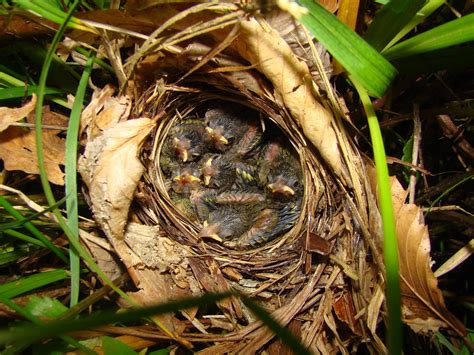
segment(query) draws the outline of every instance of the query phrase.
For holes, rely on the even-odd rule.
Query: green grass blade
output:
[[[229,292],[223,294],[207,294],[200,297],[181,300],[151,307],[130,310],[126,310],[122,312],[105,312],[101,313],[97,312],[90,316],[77,319],[67,319],[59,321],[53,321],[49,322],[47,327],[32,325],[27,325],[13,329],[5,329],[0,331],[0,344],[4,344],[7,342],[24,342],[24,334],[29,334],[28,341],[31,343],[46,338],[53,337],[70,332],[85,329],[90,329],[102,325],[133,321],[145,317],[178,311],[184,309],[201,306],[207,304],[211,304],[230,296]]]
[[[96,31],[77,18],[71,17],[70,20],[66,21],[65,20],[67,16],[61,9],[55,6],[48,0],[15,0],[14,3],[21,8],[35,13],[51,21],[61,25],[66,22],[69,27],[84,31],[91,32],[95,33]]]
[[[74,236],[78,236],[79,232],[78,213],[77,176],[77,161],[78,139],[80,121],[82,108],[89,78],[92,71],[92,67],[94,62],[94,55],[90,55],[85,66],[85,68],[77,89],[73,106],[71,111],[66,140],[65,190],[66,194],[67,223],[70,229],[74,232]],[[77,251],[71,246],[70,253],[71,289],[71,293],[70,306],[77,304],[79,297],[80,271],[80,260]]]
[[[79,0],[76,0],[70,9],[64,23],[60,26],[53,39],[50,46],[42,68],[38,85],[38,95],[35,110],[35,134],[37,149],[38,163],[40,174],[40,178],[44,194],[50,206],[56,203],[51,187],[48,180],[46,171],[43,151],[42,130],[42,107],[44,99],[44,89],[55,51],[66,29],[68,22],[79,3]],[[78,241],[78,237],[69,227],[65,221],[59,209],[55,208],[52,212],[56,218],[61,228],[68,238],[71,245],[79,254],[81,258],[85,261],[92,271],[96,272],[100,278],[116,292],[125,299],[133,304],[133,301],[122,291],[112,283],[112,282],[102,271],[87,252]]]
[[[396,69],[373,48],[348,27],[337,19],[334,15],[325,10],[322,6],[316,3],[312,0],[300,0],[298,1],[308,9],[309,13],[301,16],[298,21],[305,25],[311,32],[352,76],[372,95],[376,97],[381,97],[390,85],[397,73]]]
[[[38,240],[15,230],[12,229],[9,229],[2,231],[4,234],[12,236],[18,239],[37,246],[42,247],[47,247],[45,244]]]
[[[390,48],[408,33],[412,30],[418,25],[426,20],[426,18],[430,15],[442,5],[445,3],[445,0],[428,0],[425,6],[422,7],[410,20],[407,24],[390,42],[386,47],[386,49]]]
[[[64,91],[70,93],[74,93],[77,87],[80,76],[71,66],[67,64],[55,54],[53,56],[51,66],[51,71],[52,75],[48,76],[48,85],[60,88]],[[27,57],[29,65],[40,70],[47,54],[47,49],[44,45],[27,41],[16,41],[13,48],[24,57]]]
[[[4,304],[22,316],[30,321],[38,327],[47,327],[48,325],[44,323],[36,317],[29,312],[25,310],[4,296],[0,295],[0,302]],[[6,348],[2,353],[3,355],[18,354],[22,353],[22,350],[29,346],[31,343],[30,339],[27,337],[28,333],[23,333],[22,336],[23,340],[12,346]],[[90,354],[95,355],[96,353],[92,351],[83,345],[72,338],[68,336],[63,335],[59,335],[61,339],[62,339],[71,345],[79,349],[86,354]]]
[[[383,52],[383,54],[387,59],[392,60],[444,48],[474,40],[474,14],[469,14],[458,19],[448,22],[400,43]]]
[[[375,16],[364,37],[366,41],[374,47],[379,52],[385,48],[390,42],[411,20],[422,7],[425,4],[426,0],[391,0],[388,4],[383,7]]]
[[[50,242],[48,238],[43,235],[30,221],[26,221],[23,225],[26,229],[34,235],[41,243],[48,248],[53,252],[65,263],[69,263],[68,259],[63,253],[60,249]],[[3,196],[0,196],[0,205],[11,215],[15,218],[20,221],[25,219],[21,214],[21,213],[16,210]]]
[[[20,228],[21,227],[27,222],[29,222],[36,219],[40,216],[41,216],[59,206],[64,202],[64,199],[62,199],[59,201],[54,205],[47,208],[40,212],[37,212],[32,214],[27,217],[26,218],[20,215],[20,217],[17,221],[8,223],[4,223],[0,225],[0,232],[6,229]]]
[[[23,250],[19,249],[21,250],[14,250],[10,251],[0,252],[0,266],[2,267],[14,262],[17,262],[18,259],[28,254],[28,250]]]
[[[20,75],[11,70],[5,66],[0,64],[0,83],[4,84],[7,86],[15,86],[20,87],[25,85],[25,82],[19,79]]]
[[[109,64],[103,60],[99,58],[95,57],[94,59],[94,63],[98,65],[112,74],[115,74],[113,67]],[[83,48],[79,47],[75,48],[75,50],[80,54],[85,55],[83,56],[88,56],[89,54],[88,55],[89,52]]]
[[[382,219],[384,239],[384,258],[386,269],[386,298],[388,311],[387,336],[389,353],[395,355],[401,354],[403,341],[402,338],[401,305],[398,253],[398,249],[394,218],[391,191],[387,163],[384,146],[379,124],[371,101],[363,87],[353,77],[351,79],[359,94],[367,116],[373,150],[376,169],[379,202]]]
[[[29,292],[46,285],[59,281],[63,280],[69,277],[67,271],[63,269],[57,269],[55,270],[42,272],[29,276],[20,278],[17,280],[0,285],[0,296],[8,298],[13,298],[25,293]]]
[[[26,96],[30,96],[34,93],[37,94],[37,86],[33,85],[28,85],[26,88],[23,84],[23,87],[14,87],[4,88],[0,89],[0,100],[5,100],[18,98],[22,98]],[[58,95],[64,93],[60,90],[55,88],[47,87],[45,90],[45,95]]]

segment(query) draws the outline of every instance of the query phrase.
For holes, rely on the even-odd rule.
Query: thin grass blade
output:
[[[43,286],[59,281],[63,280],[69,277],[67,271],[63,269],[57,269],[55,270],[42,272],[29,276],[20,278],[17,280],[0,285],[0,296],[8,298],[16,297],[27,292],[33,291]]]
[[[49,205],[54,205],[56,202],[50,185],[47,176],[43,151],[42,128],[42,107],[44,99],[44,89],[46,86],[46,82],[53,58],[54,53],[66,29],[68,22],[79,3],[79,0],[76,0],[70,8],[67,16],[64,22],[60,27],[54,37],[50,46],[42,68],[38,85],[38,92],[37,101],[35,109],[35,135],[37,148],[38,164],[40,172],[40,178],[44,193]],[[78,241],[78,237],[69,227],[60,211],[57,208],[52,211],[62,229],[68,238],[73,248],[78,252],[81,257],[93,271],[97,273],[99,277],[117,293],[132,304],[134,304],[130,297],[117,287],[113,283],[98,266],[93,259],[82,246]]]
[[[85,66],[84,71],[78,86],[75,97],[70,116],[66,139],[66,155],[65,182],[66,198],[67,222],[68,226],[73,232],[74,237],[79,236],[77,184],[77,165],[78,135],[82,108],[89,78],[92,71],[92,67],[94,62],[94,55],[90,55]],[[70,306],[77,304],[79,297],[80,271],[80,257],[72,245],[70,251],[71,293]]]
[[[64,24],[67,14],[59,8],[55,6],[48,0],[15,0],[14,3],[21,8],[39,15],[49,20],[58,24]],[[84,31],[90,32],[97,33],[95,29],[92,28],[80,20],[73,17],[68,22],[69,27]]]
[[[97,312],[90,316],[78,319],[68,319],[49,322],[47,327],[34,325],[27,325],[13,329],[0,330],[0,344],[4,344],[7,342],[24,342],[24,334],[29,334],[28,341],[32,342],[70,332],[85,329],[90,329],[102,325],[111,324],[121,322],[135,321],[140,318],[167,313],[214,303],[230,296],[229,292],[221,294],[207,294],[200,297],[181,300],[151,307],[122,311],[124,312],[105,312],[101,313]]]
[[[384,49],[397,34],[404,28],[424,5],[427,0],[391,0],[388,4],[383,7],[375,16],[364,37],[366,41],[374,47],[379,52]]]
[[[58,256],[64,263],[69,263],[68,259],[63,253],[60,249],[50,242],[48,238],[41,233],[31,222],[27,221],[22,225],[38,239],[44,246],[48,248]],[[20,212],[19,212],[2,196],[0,196],[0,205],[11,215],[15,218],[20,221],[25,219]]]
[[[386,49],[390,48],[418,25],[426,20],[429,15],[430,15],[442,5],[445,3],[445,0],[428,0],[428,2],[415,14],[401,31],[395,36],[393,38],[390,42],[386,47]]]
[[[35,326],[45,328],[48,326],[32,314],[7,298],[0,294],[0,303],[4,304],[34,324]],[[26,349],[32,342],[30,337],[24,335],[30,335],[27,333],[22,333],[22,341],[18,342],[15,344],[11,345],[2,351],[2,355],[14,355],[18,354],[23,353],[22,350]],[[96,353],[80,343],[71,337],[64,335],[59,335],[60,338],[69,344],[81,350],[84,354],[95,355]],[[1,331],[0,334],[0,343],[2,343],[1,336]],[[8,341],[5,341],[4,344],[9,343]]]
[[[379,207],[381,212],[384,241],[384,258],[386,269],[386,296],[388,312],[387,333],[389,354],[401,354],[403,341],[402,336],[401,309],[400,279],[399,275],[398,246],[396,234],[391,191],[386,157],[383,140],[378,121],[371,101],[368,95],[362,86],[354,78],[350,78],[357,90],[364,107],[368,121],[376,168],[376,174],[378,190]]]
[[[458,19],[448,22],[400,43],[383,52],[383,54],[387,59],[391,60],[419,54],[444,48],[463,43],[469,42],[474,40],[474,14],[469,14]]]
[[[327,11],[320,5],[310,0],[299,0],[299,2],[309,10],[309,14],[304,14],[297,20],[308,28],[318,41],[320,41],[335,58],[370,94],[376,97],[381,97],[389,87],[397,72],[395,68],[373,48],[347,26],[341,22],[332,14]]]
[[[26,87],[14,87],[4,88],[0,89],[0,100],[6,100],[18,98],[22,98],[27,96],[31,96],[34,92],[36,95],[38,88],[34,85],[29,85]],[[55,88],[47,87],[45,90],[45,95],[59,95],[63,93],[61,90]]]

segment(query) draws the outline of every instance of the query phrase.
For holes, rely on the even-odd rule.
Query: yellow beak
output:
[[[293,196],[295,195],[295,191],[293,189],[286,185],[279,186],[275,186],[275,184],[271,183],[272,184],[268,184],[267,186],[272,193],[279,193],[287,195]]]

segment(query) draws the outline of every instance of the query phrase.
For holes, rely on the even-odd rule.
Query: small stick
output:
[[[420,116],[419,105],[415,103],[413,107],[413,122],[414,120],[413,136],[412,162],[412,166],[417,166],[421,140],[421,125]],[[412,204],[415,202],[416,172],[416,169],[411,169],[411,173],[409,185],[409,203]]]

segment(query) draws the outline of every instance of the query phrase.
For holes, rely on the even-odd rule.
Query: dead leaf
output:
[[[106,238],[102,238],[96,237],[88,233],[83,230],[79,230],[80,235],[82,243],[86,246],[96,262],[102,271],[110,280],[114,280],[121,276],[124,272],[123,267],[119,262],[115,256],[113,248]],[[104,280],[100,280],[104,283]]]
[[[109,239],[123,239],[124,231],[128,216],[129,209],[135,190],[144,170],[143,166],[138,157],[141,144],[156,123],[146,117],[119,123],[113,127],[105,130],[102,135],[88,143],[84,155],[80,157],[78,169],[89,189],[93,212],[96,219],[106,232]]]
[[[19,108],[0,107],[0,133],[6,129],[13,123],[25,118],[28,114],[34,110],[36,103],[36,95],[33,93],[31,101]]]
[[[88,139],[91,140],[101,134],[104,129],[115,126],[119,122],[123,121],[129,116],[131,108],[131,99],[127,96],[112,97],[115,90],[112,86],[108,85],[103,88],[103,89],[94,91],[92,100],[89,104],[83,111],[81,117],[81,132],[86,130]]]
[[[20,170],[32,174],[39,174],[37,155],[35,131],[18,127],[11,127],[0,133],[0,159],[4,161],[5,170],[11,171],[16,170]],[[59,185],[64,185],[64,174],[59,166],[65,164],[65,140],[57,136],[57,131],[45,130],[42,135],[43,141],[45,166],[47,174],[48,180],[53,183]]]
[[[362,330],[358,321],[355,317],[356,316],[355,311],[354,303],[352,297],[350,293],[344,292],[341,297],[337,299],[333,305],[333,308],[338,319],[343,322],[347,324],[354,334],[362,335]]]
[[[311,75],[306,64],[299,60],[278,32],[265,23],[259,23],[255,18],[245,21],[241,21],[241,35],[237,41],[237,47],[241,55],[251,63],[257,65],[257,69],[271,81],[276,91],[281,97],[286,108],[288,108],[293,117],[299,121],[307,138],[312,142],[319,151],[321,155],[331,166],[336,173],[341,173],[341,159],[336,134],[331,125],[332,115],[317,100],[313,94],[313,85]]]
[[[402,314],[405,322],[416,332],[424,333],[435,332],[441,327],[450,327],[460,336],[465,336],[465,329],[462,323],[451,313],[447,309],[441,291],[438,287],[438,282],[431,269],[430,244],[428,230],[424,222],[422,211],[419,207],[413,204],[404,204],[406,193],[396,178],[392,176],[391,181],[394,210],[398,243],[402,299]]]

